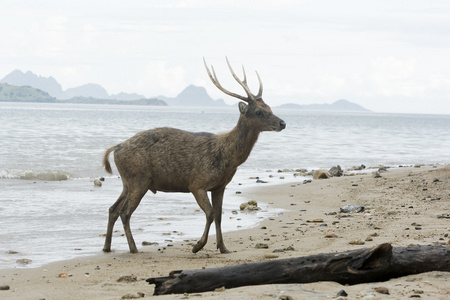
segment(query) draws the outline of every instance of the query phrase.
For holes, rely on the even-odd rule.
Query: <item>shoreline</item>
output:
[[[54,299],[58,298],[73,299],[119,299],[123,296],[143,294],[147,297],[152,297],[154,286],[145,283],[145,278],[167,276],[172,270],[208,268],[268,260],[267,256],[285,258],[370,247],[387,242],[394,246],[406,246],[410,244],[429,244],[438,243],[450,246],[449,219],[436,217],[450,213],[450,165],[426,166],[418,168],[408,167],[393,169],[381,173],[381,178],[373,178],[371,174],[339,177],[317,180],[307,184],[299,183],[283,183],[279,185],[262,186],[244,190],[241,196],[247,200],[255,200],[285,211],[275,216],[261,221],[257,227],[224,233],[224,242],[232,253],[225,256],[215,249],[215,236],[211,234],[204,249],[196,254],[191,253],[191,242],[174,243],[171,247],[137,247],[141,252],[137,254],[121,253],[110,253],[56,262],[36,268],[0,269],[0,286],[9,286],[10,290],[0,290],[0,299]],[[345,286],[332,282],[323,282],[307,284],[271,285],[244,287],[217,292],[198,293],[195,298],[264,299],[273,299],[283,294],[299,299],[333,298],[343,288],[349,295],[349,299],[372,295],[383,298],[371,288],[381,286],[388,287],[392,298],[408,297],[415,293],[429,299],[443,299],[450,295],[450,272],[430,272],[391,280],[385,282]],[[349,204],[365,206],[365,212],[343,214],[339,213],[340,207]],[[120,277],[134,275],[137,279],[127,283],[117,281]],[[157,296],[162,299],[182,299],[184,295]],[[354,245],[348,243],[358,239],[363,240],[365,245]],[[257,248],[256,244],[264,244],[268,248]],[[333,234],[337,237],[327,238],[326,234]],[[282,252],[273,253],[276,248]]]

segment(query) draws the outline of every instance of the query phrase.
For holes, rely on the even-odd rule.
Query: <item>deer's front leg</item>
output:
[[[226,247],[224,244],[223,239],[221,228],[222,212],[223,197],[225,188],[223,188],[216,190],[212,191],[212,202],[216,232],[217,246],[221,253],[230,253],[230,252]]]
[[[204,190],[193,190],[192,193],[201,209],[203,210],[206,216],[206,223],[205,227],[204,232],[201,238],[193,248],[191,252],[195,253],[202,249],[205,245],[207,242],[209,231],[211,225],[214,220],[214,213],[206,191]]]

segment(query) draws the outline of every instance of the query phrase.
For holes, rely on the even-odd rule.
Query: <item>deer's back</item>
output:
[[[220,136],[211,133],[201,132],[195,133],[167,127],[142,131],[119,145],[114,154],[115,163],[124,181],[138,181],[142,184],[149,184],[149,189],[154,192],[158,191],[177,192],[188,192],[192,186],[203,188],[209,190],[224,186],[229,182],[236,171],[236,167],[232,167],[227,155],[226,145],[220,142]]]

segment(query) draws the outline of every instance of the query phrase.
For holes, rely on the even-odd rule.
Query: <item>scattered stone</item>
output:
[[[19,252],[13,250],[9,250],[5,253],[8,254],[18,254]]]
[[[243,192],[239,191],[236,191],[236,194],[241,194]]]
[[[275,259],[279,257],[279,256],[275,254],[272,254],[268,253],[270,254],[265,254],[264,257],[266,259]]]
[[[102,182],[100,180],[96,179],[95,181],[94,179],[94,186],[99,187],[103,186],[102,185]]]
[[[120,298],[123,299],[136,299],[141,298],[145,296],[145,293],[144,296],[140,296],[144,293],[140,293],[134,294],[128,293],[124,295]]]
[[[354,204],[351,204],[340,207],[340,212],[343,213],[357,213],[362,212],[364,211],[364,207],[359,205]]]
[[[367,236],[369,237],[366,237],[365,241],[373,241],[373,238],[371,236]]]
[[[256,179],[256,183],[266,183],[268,182],[260,179],[258,178],[260,177],[256,177],[257,181]]]
[[[360,165],[362,166],[355,166],[349,169],[349,170],[353,170],[356,171],[365,169],[367,167],[363,164]]]
[[[293,300],[293,297],[292,297],[288,295],[280,295],[278,299],[281,300]]]
[[[2,285],[1,287],[0,285],[0,290],[9,290],[10,288],[10,286],[8,285]]]
[[[308,223],[323,223],[324,221],[324,220],[320,218],[315,218],[317,219],[307,220]]]
[[[267,249],[269,248],[268,244],[262,243],[257,243],[255,246],[256,249]]]
[[[361,239],[355,239],[357,240],[353,240],[349,242],[349,244],[354,245],[364,245],[365,243],[365,241]]]
[[[389,293],[389,289],[385,287],[374,287],[373,289],[377,292],[381,294],[386,294],[388,295]]]
[[[327,179],[331,177],[330,173],[328,171],[324,170],[315,170],[313,173],[313,179]]]
[[[105,178],[104,177],[100,177],[99,180],[103,182],[104,180],[105,182]]]
[[[225,286],[221,286],[223,287],[217,288],[213,291],[218,292],[224,292],[226,290]]]
[[[336,297],[342,297],[340,296],[345,297],[349,296],[348,295],[347,292],[344,291],[346,290],[341,290],[337,293]]]
[[[338,166],[333,166],[333,167],[329,169],[328,173],[332,176],[335,177],[339,177],[343,175],[343,171],[340,166],[341,165],[336,165]]]
[[[409,297],[411,298],[421,298],[421,296],[417,294],[414,294]]]
[[[303,184],[311,183],[313,181],[310,179],[305,179],[303,182]]]
[[[33,260],[24,258],[22,259],[18,259],[16,262],[16,263],[26,265],[32,263],[32,261]]]
[[[333,233],[328,233],[330,234],[326,234],[325,237],[326,238],[338,238],[338,236],[337,235]]]
[[[142,244],[142,246],[149,246],[156,245],[154,246],[160,245],[156,242],[151,242],[143,241]]]
[[[250,201],[243,203],[240,206],[240,210],[249,210],[251,211],[260,210],[260,207],[259,209],[257,201],[253,200],[250,200]]]
[[[372,173],[372,177],[375,178],[381,178],[382,177],[380,173],[377,171],[376,171]]]
[[[133,275],[126,275],[121,277],[116,281],[119,282],[130,283],[135,282],[137,281],[137,277]]]
[[[57,277],[62,278],[68,278],[73,276],[71,275],[70,275],[67,273],[64,272],[57,275],[59,276]]]

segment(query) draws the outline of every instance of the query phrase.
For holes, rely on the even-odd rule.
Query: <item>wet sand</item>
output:
[[[187,241],[169,246],[137,246],[141,252],[137,254],[121,253],[111,253],[54,263],[37,268],[21,268],[0,270],[0,287],[8,286],[9,290],[0,290],[0,299],[116,299],[136,297],[151,298],[155,287],[146,283],[145,278],[167,276],[172,270],[210,268],[249,262],[266,261],[268,254],[286,258],[372,247],[382,243],[390,243],[394,246],[437,244],[450,246],[450,166],[423,166],[393,169],[380,173],[382,178],[374,178],[371,174],[339,177],[316,180],[306,184],[301,183],[259,187],[243,193],[243,199],[269,203],[271,207],[284,209],[284,212],[264,221],[255,228],[225,233],[224,240],[231,254],[221,254],[215,248],[215,238],[212,234],[205,248],[196,254],[190,252],[195,241]],[[414,297],[425,299],[450,299],[450,272],[429,272],[380,282],[346,286],[333,282],[321,282],[306,284],[280,284],[243,287],[203,293],[156,296],[160,299],[277,299],[284,294],[296,299],[333,299],[340,290],[345,290],[348,295],[347,299],[403,299]],[[357,213],[339,213],[340,207],[352,204],[364,206],[364,211]],[[390,295],[378,293],[374,287],[386,287]],[[136,280],[117,282],[122,276],[134,276]],[[349,244],[355,240],[364,240],[364,245]],[[256,244],[266,244],[268,248],[257,248]],[[272,253],[276,249],[285,249],[284,252]]]

